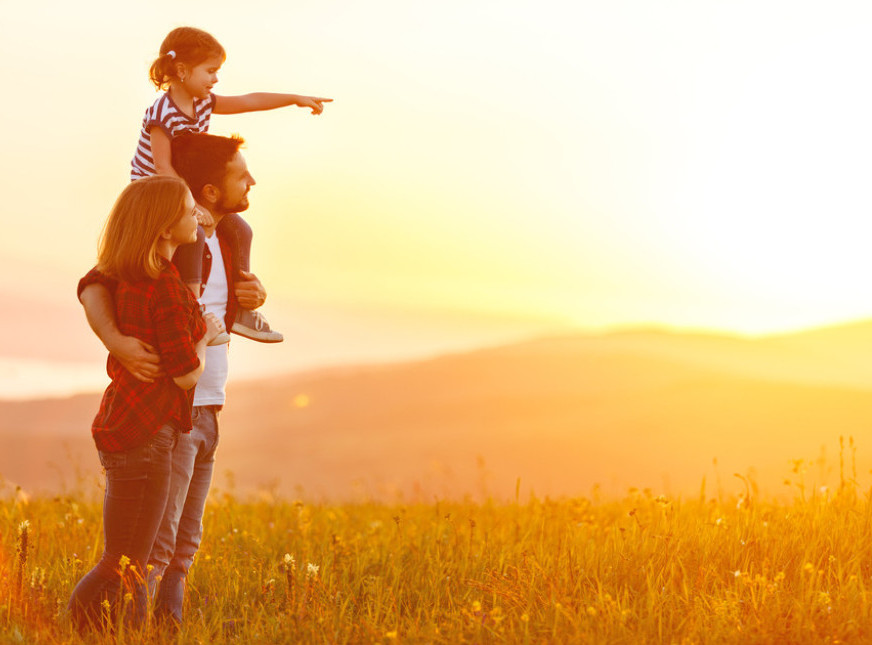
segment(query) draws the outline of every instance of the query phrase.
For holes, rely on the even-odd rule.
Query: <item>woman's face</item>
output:
[[[171,239],[176,245],[181,245],[195,242],[197,238],[197,230],[198,224],[196,215],[198,209],[190,191],[186,191],[185,204],[183,212],[181,216],[173,226],[169,230]]]

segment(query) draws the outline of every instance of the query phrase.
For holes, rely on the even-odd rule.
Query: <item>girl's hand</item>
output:
[[[214,219],[208,211],[198,207],[196,217],[199,225],[205,227],[209,227],[215,225]]]
[[[220,332],[224,331],[224,325],[213,313],[204,313],[203,318],[206,325],[206,331],[204,338],[207,343],[213,340]]]
[[[317,115],[322,113],[324,108],[323,103],[332,102],[333,99],[329,98],[301,96],[299,98],[298,106],[311,109],[313,115]]]

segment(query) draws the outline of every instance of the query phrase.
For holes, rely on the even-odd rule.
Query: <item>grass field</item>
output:
[[[831,489],[804,487],[806,463],[798,461],[785,468],[792,501],[760,500],[749,480],[729,477],[731,495],[703,486],[693,499],[675,499],[632,489],[622,499],[586,498],[473,502],[314,504],[263,498],[243,500],[217,490],[207,506],[204,543],[189,577],[185,628],[175,637],[161,627],[149,625],[145,634],[119,632],[83,642],[296,643],[872,643],[872,493],[862,492],[851,469],[842,465],[840,483]],[[75,582],[94,564],[101,550],[101,503],[70,496],[28,499],[23,493],[7,495],[0,508],[0,643],[81,643],[62,612]]]

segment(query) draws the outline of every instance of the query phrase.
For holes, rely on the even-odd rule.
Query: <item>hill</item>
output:
[[[623,493],[630,485],[674,493],[697,493],[705,476],[712,494],[719,481],[732,492],[742,485],[732,473],[750,474],[768,491],[778,493],[786,476],[796,479],[788,460],[803,459],[812,466],[806,481],[838,483],[838,436],[855,436],[859,441],[858,472],[868,473],[864,432],[872,419],[872,371],[864,366],[872,352],[872,323],[795,334],[758,338],[645,330],[539,339],[512,345],[394,365],[350,367],[230,385],[228,406],[222,417],[222,437],[216,486],[228,488],[227,470],[239,488],[264,487],[315,498],[460,496],[466,494],[512,497],[519,477],[523,494],[587,494],[595,484],[608,492]],[[98,404],[96,394],[61,400],[0,403],[0,474],[29,488],[54,488],[75,478],[76,463],[91,481],[99,469],[87,429]],[[822,445],[831,457],[820,460]]]

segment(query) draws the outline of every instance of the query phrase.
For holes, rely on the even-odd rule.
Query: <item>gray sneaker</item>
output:
[[[238,308],[235,320],[231,328],[231,332],[259,342],[270,343],[283,342],[283,335],[279,332],[271,330],[268,322],[259,312]]]
[[[229,334],[225,331],[221,331],[209,342],[206,345],[213,346],[225,344],[230,342],[231,338]]]

